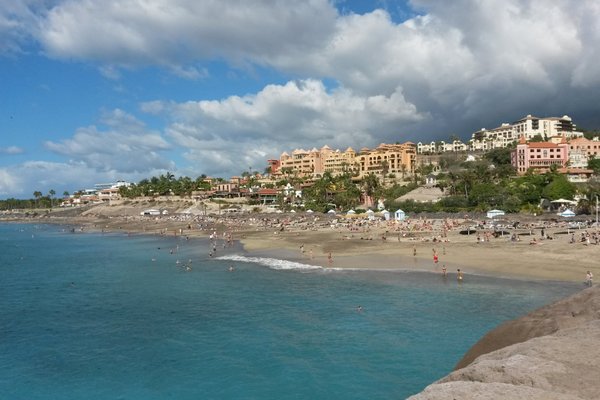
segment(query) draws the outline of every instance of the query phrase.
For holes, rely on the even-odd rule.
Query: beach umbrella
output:
[[[347,215],[352,215],[357,213],[355,211],[351,209],[352,210],[347,211]]]
[[[329,214],[335,215],[336,213],[336,211],[332,209],[327,212]]]
[[[313,211],[309,209],[309,210],[306,211],[306,213],[313,213]]]
[[[572,217],[574,217],[576,215],[572,210],[568,209],[567,209],[562,212],[558,214],[559,216],[567,218]]]

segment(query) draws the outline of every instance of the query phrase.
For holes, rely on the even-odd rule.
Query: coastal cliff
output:
[[[581,399],[597,399],[600,392],[600,345],[600,287],[596,286],[584,290],[570,297],[539,309],[521,318],[505,323],[488,333],[468,351],[452,373],[429,386],[422,392],[408,399],[412,400],[465,399]]]

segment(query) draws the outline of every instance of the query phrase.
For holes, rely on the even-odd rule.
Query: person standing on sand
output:
[[[330,252],[329,251],[328,260],[329,265],[332,265],[333,262],[332,253]]]
[[[593,275],[591,271],[587,271],[586,276],[585,282],[584,282],[587,286],[591,287],[593,284]]]
[[[417,255],[417,251],[416,246],[415,244],[413,247],[413,256],[416,256]]]

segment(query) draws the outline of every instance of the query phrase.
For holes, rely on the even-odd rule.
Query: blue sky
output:
[[[194,177],[204,174],[229,178],[251,168],[263,172],[267,160],[295,148],[332,147],[371,147],[387,142],[444,140],[455,134],[465,139],[482,127],[491,128],[529,114],[541,116],[570,115],[580,128],[600,128],[600,22],[600,8],[596,0],[569,2],[556,0],[352,1],[307,0],[302,2],[245,0],[218,1],[184,0],[0,0],[0,198],[31,198],[34,191],[70,192],[119,179],[134,181],[167,172]]]

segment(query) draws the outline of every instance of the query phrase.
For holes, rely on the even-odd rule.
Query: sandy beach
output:
[[[408,238],[388,233],[384,241],[385,230],[375,228],[367,240],[359,234],[350,235],[333,231],[301,232],[286,232],[255,234],[246,234],[242,241],[247,251],[268,253],[276,248],[280,255],[284,249],[287,258],[308,263],[341,268],[362,268],[405,269],[428,271],[441,273],[444,264],[449,274],[454,274],[459,267],[465,274],[476,273],[510,278],[571,281],[583,281],[587,270],[596,271],[595,257],[600,247],[580,241],[570,244],[571,234],[553,234],[563,230],[562,226],[549,230],[553,240],[536,238],[536,244],[529,244],[534,235],[519,236],[520,241],[510,241],[510,235],[477,242],[476,235],[462,235],[455,231],[448,231],[446,241],[436,242],[425,233],[416,238]],[[581,232],[572,229],[577,240],[581,237]],[[332,263],[327,258],[331,252]],[[437,264],[433,259],[437,253]],[[303,244],[304,252],[300,248]]]
[[[572,222],[515,215],[493,227],[490,220],[453,217],[430,219],[421,217],[400,222],[356,217],[308,214],[272,214],[250,213],[234,215],[205,215],[176,213],[176,204],[170,214],[158,216],[140,216],[141,205],[128,205],[118,206],[98,205],[84,210],[66,210],[51,212],[34,217],[3,215],[2,220],[67,224],[86,231],[114,231],[132,234],[179,235],[207,238],[216,232],[218,237],[229,236],[241,242],[249,254],[275,257],[326,267],[343,268],[419,270],[440,273],[444,265],[451,276],[460,268],[468,281],[468,274],[481,274],[510,278],[582,282],[588,269],[595,275],[600,272],[594,259],[600,248],[596,227],[574,226]],[[464,234],[468,226],[477,229],[469,234]]]

